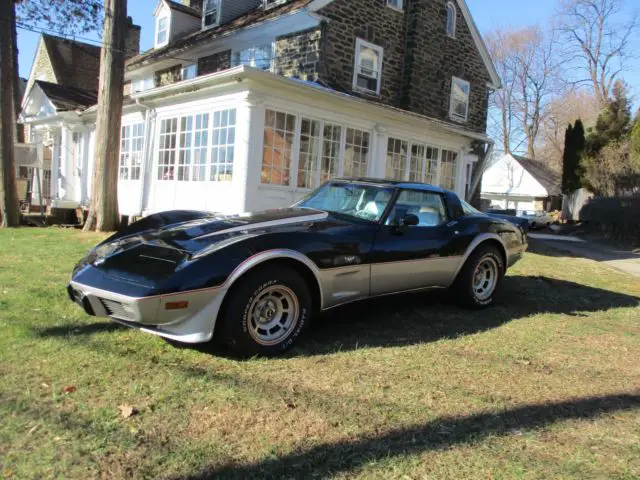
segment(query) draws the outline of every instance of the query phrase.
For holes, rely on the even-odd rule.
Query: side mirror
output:
[[[401,219],[400,224],[401,227],[405,227],[418,226],[420,222],[419,217],[413,214],[407,214]]]

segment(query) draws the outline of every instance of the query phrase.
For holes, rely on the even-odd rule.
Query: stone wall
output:
[[[487,84],[490,80],[489,74],[472,37],[471,32],[460,9],[457,9],[456,38],[449,37],[445,32],[447,0],[415,0],[410,4],[408,13],[409,17],[402,106],[416,112],[440,119],[449,120],[449,113],[451,82],[453,76],[469,81],[471,86],[467,127],[475,131],[486,132],[488,102],[488,89]]]
[[[464,125],[475,131],[484,132],[486,128],[489,74],[471,36],[471,31],[458,7],[456,38],[450,38],[445,32],[447,0],[405,0],[404,12],[387,7],[385,0],[335,0],[318,12],[329,20],[325,25],[324,55],[320,78],[336,89],[435,118],[456,123],[449,119],[449,107],[452,75],[471,82],[468,122]],[[355,56],[356,38],[360,38],[384,48],[381,91],[379,96],[352,92]]]
[[[402,95],[402,83],[404,68],[404,57],[406,38],[406,18],[404,13],[386,6],[385,0],[335,0],[318,12],[328,19],[325,28],[325,65],[324,80],[332,87],[342,91],[352,92],[355,57],[356,39],[360,38],[383,48],[384,52],[380,96],[353,93],[369,99],[400,107]]]
[[[274,69],[277,74],[289,77],[298,78],[304,80],[315,81],[319,79],[319,73],[322,68],[322,29],[315,28],[306,31],[280,37],[276,41],[275,48]]]

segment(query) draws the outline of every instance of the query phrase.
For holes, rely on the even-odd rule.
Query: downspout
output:
[[[488,146],[483,159],[479,159],[473,172],[472,176],[472,180],[469,191],[467,200],[471,200],[474,196],[478,188],[480,188],[480,183],[482,179],[484,173],[486,169],[486,163],[493,153],[495,143],[491,138],[485,142]]]
[[[154,108],[144,104],[137,98],[135,101],[137,105],[145,110],[145,134],[143,148],[143,160],[141,168],[140,179],[142,182],[142,186],[140,190],[138,210],[138,215],[142,216],[145,193],[147,186],[147,167],[151,157],[151,153],[153,145],[150,129],[152,115],[154,118],[156,113]]]

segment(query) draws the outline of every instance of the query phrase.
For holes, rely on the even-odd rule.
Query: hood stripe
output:
[[[300,216],[256,223],[244,225],[222,230],[194,238],[198,240],[219,235],[223,235],[231,233],[248,231],[266,228],[303,223],[325,220],[328,216],[327,211],[322,213],[304,216]]]

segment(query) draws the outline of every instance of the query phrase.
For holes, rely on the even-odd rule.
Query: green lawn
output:
[[[530,254],[508,274],[500,304],[484,312],[469,312],[441,302],[437,295],[417,295],[383,299],[339,309],[319,317],[306,340],[285,359],[237,361],[189,349],[175,349],[158,338],[89,317],[67,300],[65,289],[73,263],[101,237],[64,229],[0,230],[0,475],[10,478],[228,478],[483,478],[576,478],[640,479],[640,281],[587,260],[557,257],[550,251]],[[138,412],[126,419],[118,408],[132,406]]]

